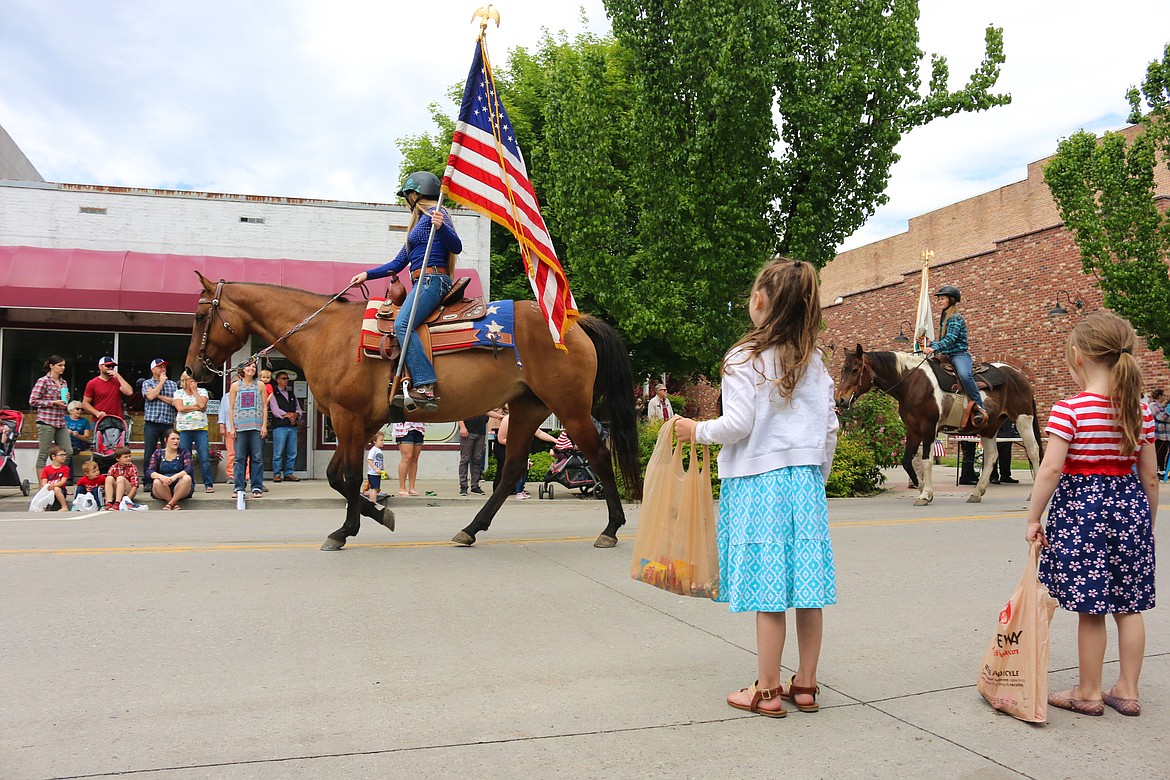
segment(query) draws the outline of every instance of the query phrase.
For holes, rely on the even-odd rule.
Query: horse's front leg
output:
[[[984,455],[983,468],[977,484],[967,499],[967,503],[980,503],[989,483],[991,475],[995,469],[998,456],[997,442],[995,437],[982,436],[982,443]]]
[[[918,455],[920,442],[912,435],[908,434],[901,463],[902,467],[909,477],[909,488],[915,488],[919,487],[921,481],[922,465]]]
[[[922,467],[922,475],[919,483],[920,491],[918,498],[914,502],[914,506],[925,506],[930,504],[934,496],[932,480],[932,472],[933,460],[930,456],[930,448],[933,443],[933,435],[924,435],[921,437],[920,460]]]
[[[346,499],[346,516],[343,526],[331,533],[320,548],[325,551],[337,551],[344,547],[349,537],[358,535],[360,529],[360,515],[365,515],[393,531],[395,526],[395,516],[390,506],[378,507],[360,492],[364,470],[364,430],[358,433],[357,437],[344,437],[336,427],[339,445],[326,471],[330,485]]]

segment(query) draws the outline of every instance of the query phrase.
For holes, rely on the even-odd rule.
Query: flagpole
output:
[[[404,369],[411,336],[414,332],[417,312],[418,286],[422,284],[425,278],[430,254],[437,228],[434,221],[434,215],[441,212],[445,191],[441,188],[435,209],[431,214],[431,225],[418,278],[412,285],[412,292],[415,297],[408,319],[405,341],[401,345],[401,354],[393,379],[394,387],[404,380]],[[499,12],[489,3],[486,7],[480,7],[473,13],[472,20],[480,19],[480,41],[485,38],[489,20],[494,20],[498,28],[500,20]],[[403,389],[403,407],[411,410],[415,405],[409,395],[407,389]]]

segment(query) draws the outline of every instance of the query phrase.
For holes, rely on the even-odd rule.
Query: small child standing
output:
[[[40,486],[50,488],[59,507],[58,511],[63,512],[69,511],[65,493],[70,474],[70,468],[65,462],[68,456],[63,448],[55,444],[48,448],[48,461],[40,474]]]
[[[1038,575],[1062,608],[1078,613],[1079,682],[1073,689],[1049,695],[1048,705],[1087,715],[1102,716],[1106,704],[1124,715],[1140,715],[1138,682],[1146,646],[1143,612],[1155,606],[1154,520],[1158,504],[1153,418],[1141,397],[1141,370],[1133,355],[1137,336],[1128,322],[1110,313],[1100,312],[1086,316],[1071,330],[1065,350],[1071,376],[1082,392],[1054,405],[1046,431],[1051,437],[1037,474],[1028,513],[1026,540],[1043,544]],[[1106,692],[1102,686],[1107,614],[1112,614],[1118,630],[1119,674],[1116,684]],[[1047,523],[1041,529],[1041,514],[1051,499]]]
[[[75,500],[77,495],[91,494],[99,508],[103,506],[102,493],[105,483],[105,477],[101,476],[100,468],[96,462],[92,459],[84,462],[81,467],[82,477],[77,480]]]
[[[114,511],[120,509],[123,499],[128,499],[127,509],[136,510],[141,509],[142,505],[135,502],[134,498],[140,486],[139,472],[133,463],[130,448],[124,445],[114,449],[115,463],[110,467],[105,480],[105,489],[106,499],[105,510]]]
[[[367,496],[371,502],[377,504],[377,499],[381,484],[381,475],[384,469],[384,455],[382,449],[384,442],[384,435],[383,431],[378,431],[372,441],[372,445],[367,454],[367,478],[369,485]]]
[[[721,489],[717,534],[720,574],[720,601],[727,601],[731,612],[756,611],[758,679],[754,684],[727,696],[729,706],[775,718],[787,715],[781,700],[791,701],[801,712],[817,712],[817,670],[823,630],[822,607],[836,603],[835,565],[829,535],[825,484],[836,447],[838,425],[831,380],[817,343],[822,318],[816,269],[807,263],[776,257],[765,265],[754,282],[748,306],[753,327],[725,356],[722,369],[723,416],[699,423],[687,418],[676,418],[676,429],[680,442],[723,443],[718,459]],[[800,666],[784,687],[781,676],[781,662],[786,633],[786,610],[794,607]]]

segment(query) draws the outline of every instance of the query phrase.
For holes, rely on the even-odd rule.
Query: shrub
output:
[[[873,456],[874,463],[880,468],[895,466],[901,462],[906,432],[894,399],[884,393],[870,392],[860,397],[842,416],[843,433],[854,442],[867,448]]]
[[[639,472],[644,478],[647,466],[656,444],[659,433],[664,422],[656,420],[652,421],[644,420],[638,426],[639,458]],[[709,445],[711,461],[712,483],[712,494],[718,500],[720,487],[718,472],[718,465],[716,459],[720,450],[720,445]],[[617,480],[621,497],[626,500],[632,500],[632,493],[622,480],[619,473]],[[684,465],[689,466],[689,446],[684,451]]]
[[[542,482],[553,461],[552,455],[547,451],[532,453],[529,458],[532,463],[525,480],[532,482]],[[481,479],[488,481],[494,480],[496,473],[496,465],[494,459],[489,458],[489,465],[482,471]]]
[[[869,442],[857,439],[853,435],[846,433],[839,438],[831,472],[826,485],[826,492],[829,497],[846,497],[872,495],[885,478],[875,459]]]

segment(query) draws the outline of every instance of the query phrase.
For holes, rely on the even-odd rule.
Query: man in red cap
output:
[[[122,396],[131,396],[133,391],[130,385],[117,371],[117,364],[112,356],[104,356],[98,361],[99,375],[88,382],[84,390],[82,405],[84,410],[96,420],[108,415],[124,417]]]
[[[142,382],[142,392],[144,400],[144,424],[143,428],[144,454],[143,474],[147,474],[147,466],[155,450],[159,448],[164,441],[165,431],[174,427],[176,412],[174,405],[174,397],[178,391],[177,383],[167,377],[168,362],[161,358],[151,361],[150,367],[152,376]]]

